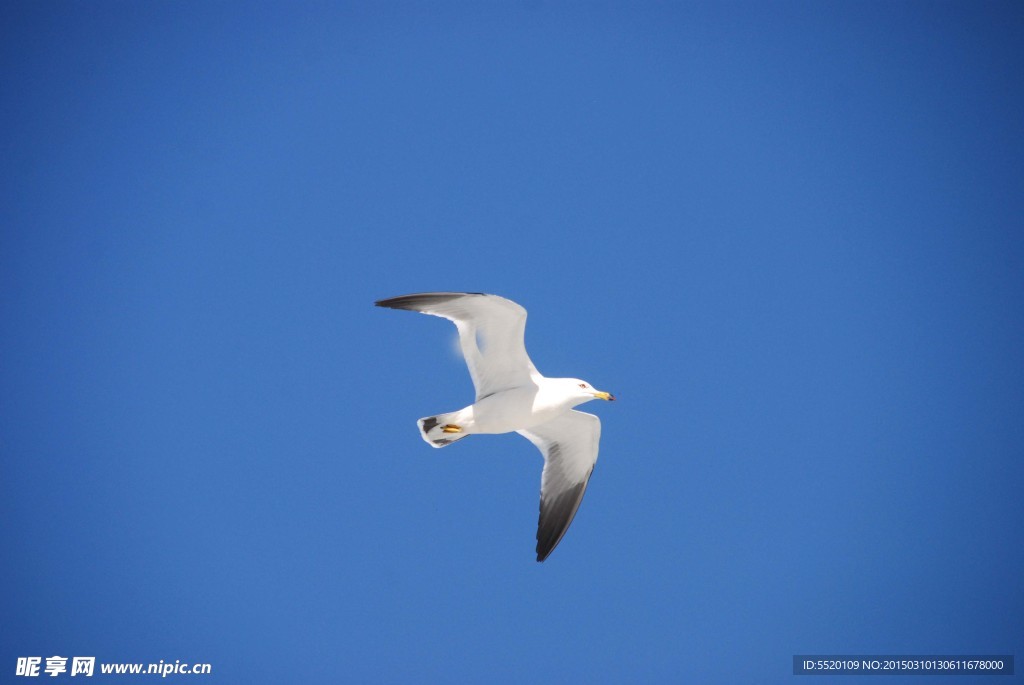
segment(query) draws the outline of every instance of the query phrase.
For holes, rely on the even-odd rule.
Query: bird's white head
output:
[[[588,383],[580,379],[570,378],[558,379],[564,384],[566,393],[571,395],[574,406],[596,399],[608,401],[614,401],[615,397],[611,393],[598,390]]]

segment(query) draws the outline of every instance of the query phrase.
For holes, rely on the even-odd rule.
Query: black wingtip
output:
[[[442,303],[468,295],[485,295],[484,293],[470,292],[428,292],[400,296],[374,301],[375,306],[396,309],[416,310],[421,307]]]
[[[579,508],[589,480],[590,473],[587,477],[582,481],[564,491],[551,500],[542,499],[540,507],[541,511],[538,525],[536,553],[538,562],[543,562],[559,544],[570,526]]]

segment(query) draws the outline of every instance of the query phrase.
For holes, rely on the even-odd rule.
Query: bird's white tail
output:
[[[456,412],[418,419],[418,424],[423,438],[427,443],[436,448],[444,447],[469,435],[463,431],[453,422]]]

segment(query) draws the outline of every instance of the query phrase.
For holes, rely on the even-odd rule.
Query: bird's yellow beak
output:
[[[615,401],[615,396],[607,392],[599,391],[601,392],[595,392],[593,393],[595,397],[606,401]]]

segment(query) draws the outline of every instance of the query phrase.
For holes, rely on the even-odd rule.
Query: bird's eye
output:
[[[580,383],[579,386],[581,388],[585,388],[588,386],[584,383]]]

